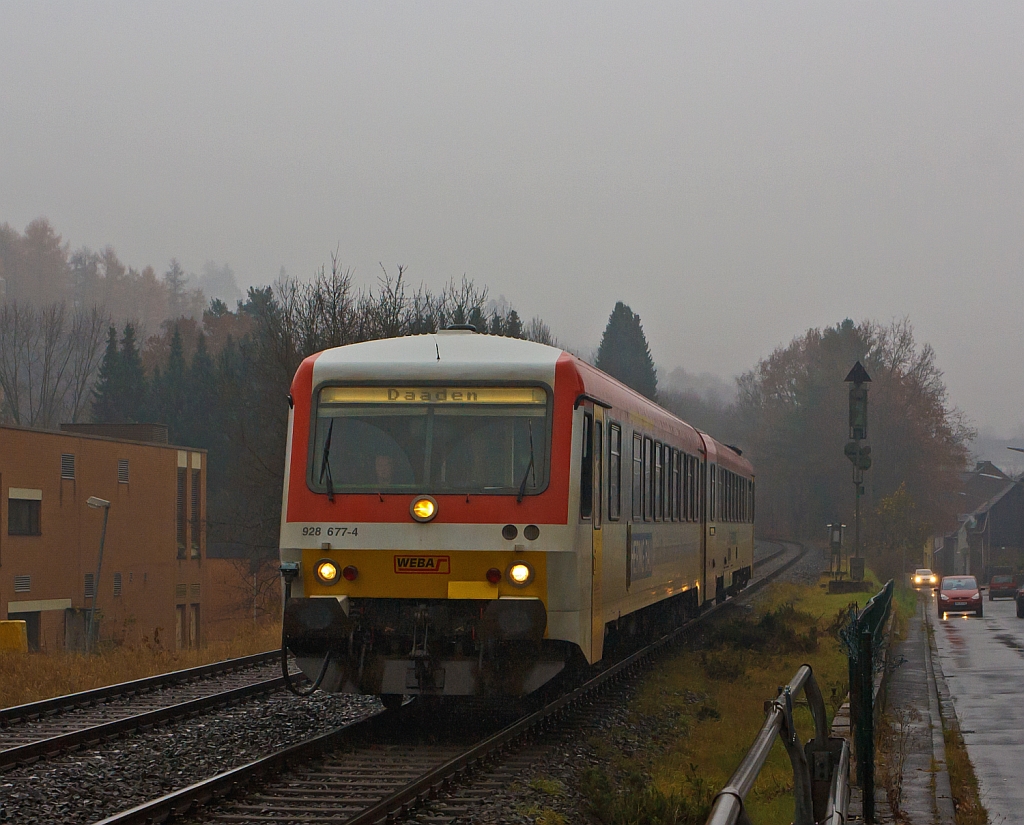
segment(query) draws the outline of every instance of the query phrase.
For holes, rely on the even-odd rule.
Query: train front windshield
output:
[[[550,421],[548,394],[539,387],[397,387],[326,387],[320,390],[316,411],[316,431],[310,458],[310,486],[317,492],[532,494],[542,491],[547,482]]]

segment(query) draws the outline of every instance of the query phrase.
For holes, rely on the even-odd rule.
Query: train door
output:
[[[590,639],[589,650],[585,647],[591,661],[600,660],[603,652],[604,622],[602,584],[603,461],[602,456],[604,421],[603,408],[588,405],[584,409],[582,439],[580,483],[580,520],[585,529],[580,535],[581,547],[580,552],[590,555],[590,621],[588,631]]]

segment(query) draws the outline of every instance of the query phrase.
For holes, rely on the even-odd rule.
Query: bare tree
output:
[[[86,397],[99,364],[103,334],[108,322],[106,314],[97,308],[69,310],[64,302],[51,303],[38,310],[29,305],[10,302],[0,305],[0,385],[4,398],[1,413],[3,420],[29,427],[53,428],[63,421],[76,421],[84,411]]]

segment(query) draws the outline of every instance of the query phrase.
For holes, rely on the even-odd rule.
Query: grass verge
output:
[[[838,630],[844,626],[851,603],[851,594],[828,595],[825,581],[813,585],[776,584],[768,588],[749,615],[719,619],[645,678],[631,706],[629,724],[593,736],[589,743],[600,758],[600,766],[584,771],[580,789],[593,820],[606,825],[694,825],[705,822],[714,794],[725,784],[751,745],[764,720],[763,702],[776,696],[779,687],[789,681],[802,663],[811,664],[832,718],[846,695],[847,661],[838,641]],[[745,805],[752,822],[783,824],[793,821],[792,772],[782,744],[777,743]],[[810,713],[802,699],[796,708],[796,722],[803,741],[814,733]],[[865,593],[859,607],[873,594]]]
[[[241,634],[231,641],[211,644],[199,650],[173,651],[150,645],[112,647],[90,655],[66,652],[43,654],[27,654],[0,652],[0,707],[7,707],[215,662],[230,658],[263,652],[280,646],[280,625],[269,624]]]

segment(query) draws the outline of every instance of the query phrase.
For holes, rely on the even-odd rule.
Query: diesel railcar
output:
[[[580,359],[555,347],[453,328],[432,334],[368,342],[331,349],[307,358],[297,370],[291,389],[280,545],[286,588],[283,641],[305,673],[325,690],[379,695],[391,704],[404,694],[482,695],[530,693],[573,661],[598,662],[609,644],[631,634],[653,615],[678,621],[746,586],[753,569],[754,474],[747,459]]]

